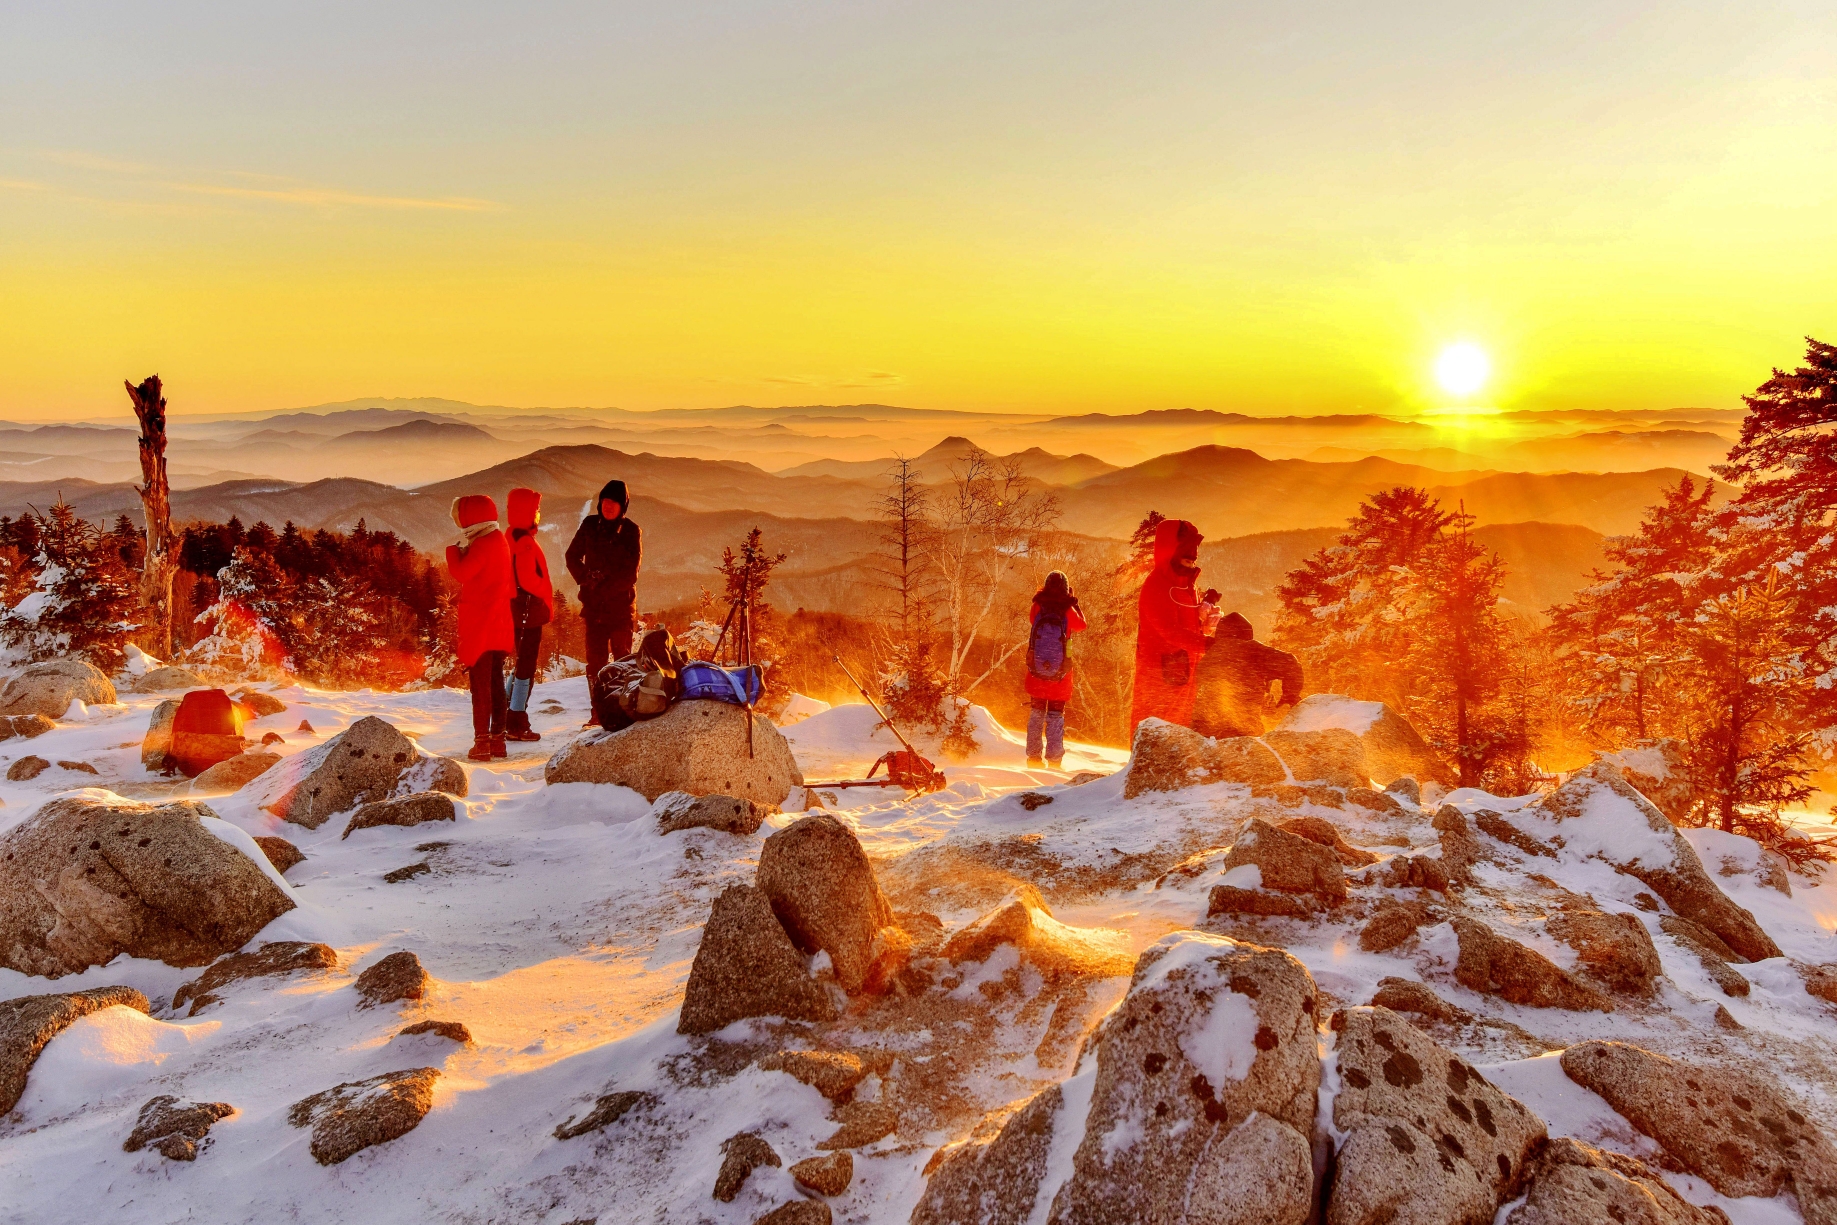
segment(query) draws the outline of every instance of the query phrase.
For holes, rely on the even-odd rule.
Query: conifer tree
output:
[[[890,487],[875,505],[881,521],[875,570],[882,601],[886,654],[878,675],[884,707],[891,718],[904,729],[940,731],[945,723],[945,687],[934,657],[936,576],[931,566],[929,497],[911,459],[899,455],[888,475]]]
[[[36,552],[31,561],[32,589],[0,615],[0,642],[25,659],[40,660],[71,654],[82,656],[107,673],[120,668],[129,636],[141,627],[138,578],[124,565],[116,539],[81,518],[61,499],[42,515],[31,515]]]
[[[1424,546],[1409,573],[1408,585],[1397,597],[1404,611],[1385,625],[1403,628],[1404,668],[1412,684],[1403,705],[1432,744],[1455,761],[1461,786],[1480,786],[1493,760],[1528,747],[1512,743],[1510,721],[1488,707],[1505,682],[1510,641],[1497,607],[1505,567],[1498,557],[1471,539],[1472,518],[1463,511],[1447,521],[1447,530]]]

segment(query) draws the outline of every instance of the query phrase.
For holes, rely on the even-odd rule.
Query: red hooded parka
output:
[[[461,665],[470,668],[486,651],[510,652],[515,648],[510,602],[514,589],[510,548],[502,531],[496,528],[497,512],[495,502],[486,495],[468,495],[454,500],[453,520],[468,537],[467,543],[447,546],[446,559],[450,574],[462,586],[457,604],[458,630],[458,657]],[[474,536],[465,530],[490,523],[490,529]]]
[[[1194,699],[1196,666],[1205,648],[1195,576],[1177,573],[1172,564],[1183,543],[1190,544],[1195,552],[1201,537],[1195,526],[1186,521],[1169,519],[1157,525],[1153,568],[1140,591],[1131,730],[1145,718],[1156,717],[1181,725],[1189,723]]]
[[[525,619],[525,624],[545,624],[553,618],[553,586],[546,557],[536,534],[541,495],[537,491],[520,487],[509,491],[507,502],[507,519],[510,535],[515,587],[541,603],[542,608],[537,616]]]

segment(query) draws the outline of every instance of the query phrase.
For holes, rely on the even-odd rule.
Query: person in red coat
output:
[[[457,603],[459,663],[468,669],[475,742],[467,757],[475,762],[507,757],[504,731],[507,705],[503,674],[504,659],[516,646],[510,605],[514,586],[510,547],[498,524],[496,503],[486,495],[466,495],[453,501],[452,518],[460,530],[460,539],[445,550],[450,575],[461,585]]]
[[[511,604],[515,638],[514,671],[509,693],[505,738],[523,742],[540,741],[540,735],[531,729],[527,709],[544,626],[553,618],[553,588],[547,560],[536,534],[540,516],[540,493],[521,486],[508,492],[507,507],[514,590]]]
[[[1141,590],[1138,605],[1138,631],[1130,729],[1152,716],[1183,725],[1189,724],[1195,693],[1196,668],[1218,616],[1216,607],[1202,600],[1197,590],[1199,544],[1204,539],[1195,526],[1185,520],[1163,520],[1156,529],[1154,565]]]
[[[1063,754],[1064,709],[1072,689],[1073,676],[1069,653],[1070,634],[1084,630],[1088,624],[1063,572],[1052,571],[1034,597],[1030,612],[1030,628],[1025,689],[1032,701],[1027,732],[1027,761],[1029,768],[1061,769]]]

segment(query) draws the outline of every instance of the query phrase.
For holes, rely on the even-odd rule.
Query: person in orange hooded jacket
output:
[[[1203,538],[1195,526],[1185,520],[1163,520],[1156,528],[1153,569],[1144,583],[1138,600],[1138,628],[1131,722],[1131,731],[1146,718],[1153,717],[1184,725],[1190,721],[1194,699],[1196,668],[1218,616],[1216,608],[1201,599],[1196,589],[1198,548]]]
[[[457,603],[459,663],[468,669],[475,740],[467,758],[479,762],[507,756],[505,737],[506,698],[503,674],[504,659],[516,646],[510,605],[514,586],[510,547],[498,525],[496,503],[486,495],[467,495],[453,500],[452,518],[460,530],[460,539],[445,550],[449,573],[461,585]]]
[[[536,533],[540,517],[540,492],[521,487],[508,491],[507,516],[515,591],[511,603],[515,637],[514,670],[508,700],[506,739],[525,742],[540,741],[540,735],[531,729],[527,709],[544,626],[553,618],[553,589],[548,563]]]

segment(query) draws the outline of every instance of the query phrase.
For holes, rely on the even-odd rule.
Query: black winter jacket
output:
[[[629,623],[636,618],[635,587],[642,557],[639,525],[624,517],[610,521],[597,514],[584,518],[567,550],[565,559],[568,571],[578,585],[584,620],[596,622]]]
[[[1196,668],[1196,695],[1191,721],[1192,729],[1208,737],[1261,736],[1269,709],[1269,692],[1272,680],[1282,682],[1282,694],[1277,706],[1292,706],[1300,700],[1303,683],[1302,669],[1295,656],[1253,640],[1228,638],[1221,635],[1212,641]]]

